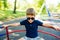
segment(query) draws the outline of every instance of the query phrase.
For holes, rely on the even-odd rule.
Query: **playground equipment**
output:
[[[0,37],[6,35],[6,36],[7,40],[9,40],[9,34],[17,32],[25,32],[25,30],[13,30],[10,32],[8,32],[8,27],[6,27],[6,34],[5,33],[1,34],[0,33]],[[54,34],[47,32],[46,32],[42,30],[38,30],[39,33],[47,34],[59,39],[60,39],[60,36],[58,36]],[[2,27],[0,27],[0,28],[4,28]]]

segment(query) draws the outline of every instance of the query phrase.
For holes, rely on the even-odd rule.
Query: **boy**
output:
[[[41,21],[35,20],[35,14],[36,14],[33,8],[29,8],[28,10],[27,8],[26,15],[27,19],[19,23],[10,24],[6,25],[3,25],[4,27],[9,26],[14,26],[25,25],[26,30],[26,34],[25,37],[20,39],[21,40],[40,40],[38,38],[38,34],[37,29],[38,31],[38,26],[40,26],[50,28],[60,31],[60,28],[59,27],[55,27],[49,24],[42,23]]]

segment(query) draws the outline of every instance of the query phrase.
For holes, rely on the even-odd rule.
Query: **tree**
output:
[[[4,11],[6,7],[7,9],[7,0],[3,0],[4,2],[3,1],[4,7]]]
[[[15,0],[14,5],[14,9],[13,13],[16,13],[16,1],[18,0]]]

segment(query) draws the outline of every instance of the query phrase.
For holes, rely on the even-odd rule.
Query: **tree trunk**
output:
[[[14,9],[13,13],[16,14],[16,1],[18,0],[15,0],[14,5]]]
[[[7,0],[4,0],[4,11],[5,9],[6,7],[7,9]]]

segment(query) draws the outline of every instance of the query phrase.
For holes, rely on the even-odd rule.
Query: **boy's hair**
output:
[[[35,10],[32,8],[28,8],[26,12],[26,15],[34,15],[35,17]]]

